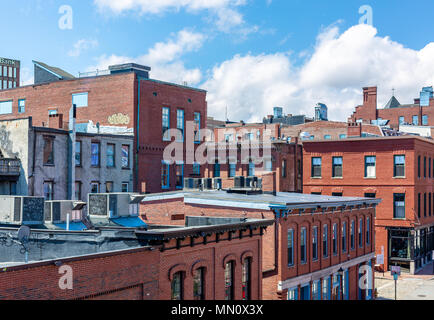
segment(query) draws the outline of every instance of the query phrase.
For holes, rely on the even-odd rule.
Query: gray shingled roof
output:
[[[394,97],[396,96],[392,96],[391,98],[384,108],[385,109],[397,108],[401,107],[401,105],[399,101]]]
[[[75,79],[75,77],[67,72],[59,68],[50,66],[44,63],[37,61],[32,61],[35,63],[52,72],[57,75],[61,78],[67,80],[71,80]]]

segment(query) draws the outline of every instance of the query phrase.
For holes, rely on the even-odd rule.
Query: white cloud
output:
[[[302,65],[295,65],[291,55],[284,53],[236,56],[214,67],[208,79],[202,86],[208,93],[209,115],[219,118],[228,106],[230,120],[261,121],[263,116],[272,113],[273,106],[283,106],[286,113],[313,115],[315,103],[324,102],[329,106],[329,118],[336,120],[346,120],[354,110],[355,106],[362,103],[362,86],[379,86],[379,107],[383,106],[391,96],[392,88],[396,88],[396,95],[401,103],[411,103],[417,97],[422,86],[434,85],[434,43],[430,43],[420,51],[407,48],[387,37],[378,37],[376,28],[366,25],[357,25],[340,34],[338,26],[334,25],[324,30],[318,35],[317,42],[309,56],[304,53]]]
[[[73,45],[73,49],[68,52],[68,55],[72,57],[76,57],[80,56],[83,51],[93,48],[97,47],[99,44],[97,40],[84,39],[80,39]]]
[[[203,34],[189,31],[184,29],[173,35],[173,37],[165,42],[156,43],[153,47],[149,49],[147,53],[138,57],[132,57],[113,55],[108,56],[104,55],[98,58],[98,64],[87,69],[89,71],[106,69],[111,65],[133,62],[149,66],[152,68],[151,74],[152,78],[179,83],[187,82],[190,85],[196,85],[202,80],[202,72],[198,69],[187,69],[181,59],[185,53],[196,51],[201,48],[206,38]]]
[[[94,0],[95,5],[103,12],[108,11],[118,15],[127,12],[134,12],[141,15],[146,14],[163,14],[167,12],[177,12],[183,9],[191,13],[197,13],[204,10],[210,12],[214,18],[213,21],[219,30],[225,32],[229,32],[232,28],[243,25],[245,23],[242,15],[235,9],[246,4],[248,0]]]

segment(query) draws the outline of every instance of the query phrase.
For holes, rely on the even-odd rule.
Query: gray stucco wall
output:
[[[21,160],[21,165],[20,176],[17,185],[17,194],[28,195],[28,190],[29,160],[30,152],[29,148],[30,132],[31,121],[27,117],[27,119],[0,121],[0,150],[5,158],[17,158]],[[7,186],[5,183],[3,187]]]

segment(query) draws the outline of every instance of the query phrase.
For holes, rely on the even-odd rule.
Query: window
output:
[[[320,157],[314,157],[316,158],[312,158],[312,171],[311,169],[312,177],[315,178],[320,178],[322,175],[321,170],[322,162],[322,158]]]
[[[427,204],[426,193],[424,193],[424,217],[428,216],[427,215],[427,206],[426,206]]]
[[[182,164],[177,164],[176,167],[176,188],[181,189],[184,187],[184,165]]]
[[[423,115],[422,118],[422,124],[423,126],[427,126],[428,124],[428,115]]]
[[[91,185],[91,193],[97,193],[101,192],[99,190],[100,185],[99,182],[92,182]]]
[[[220,176],[220,165],[218,161],[217,159],[214,165],[214,178],[219,178]]]
[[[338,246],[337,248],[338,242],[338,229],[337,224],[334,224],[333,227],[333,254],[336,255],[337,255],[338,251]]]
[[[170,127],[170,108],[166,107],[163,107],[162,110],[162,129],[163,141],[170,141],[169,129]]]
[[[0,103],[0,115],[3,114],[11,114],[12,112],[12,101],[3,101],[1,102]],[[5,89],[5,86],[2,88]]]
[[[417,115],[413,115],[412,120],[413,125],[418,125],[418,116]]]
[[[163,189],[168,189],[170,188],[169,179],[169,171],[170,165],[166,163],[162,163],[161,170],[161,185]]]
[[[376,157],[374,156],[366,156],[365,159],[365,178],[376,178]]]
[[[8,68],[9,74],[9,78],[12,78],[13,76],[13,68],[11,67]]]
[[[195,143],[200,143],[201,139],[200,138],[200,132],[201,118],[201,114],[197,112],[195,112],[194,115],[194,119],[195,129],[194,134],[195,132]]]
[[[24,113],[25,111],[25,104],[26,100],[25,99],[22,99],[18,100],[18,113]]]
[[[424,157],[424,178],[428,177],[427,176],[427,171],[426,173],[427,165],[427,159],[428,158]]]
[[[199,268],[194,271],[193,278],[193,294],[194,300],[205,300],[205,296],[204,283],[205,279],[204,278],[205,272],[205,268]]]
[[[226,134],[224,135],[225,141],[226,142],[230,142],[234,140],[233,134]]]
[[[73,94],[72,97],[72,102],[73,106],[75,103],[76,107],[87,107],[88,105],[88,93],[79,93],[77,94]]]
[[[376,198],[376,193],[365,193],[364,196],[366,198]]]
[[[196,163],[194,163],[193,166],[193,174],[196,175],[200,175],[200,164]]]
[[[251,258],[246,258],[244,260],[242,272],[242,300],[251,300]]]
[[[100,143],[98,142],[92,142],[91,145],[91,166],[94,167],[99,167],[100,165]]]
[[[288,161],[284,160],[282,162],[282,177],[286,178],[287,176],[287,162]]]
[[[342,252],[346,252],[347,250],[347,223],[345,220],[342,225]]]
[[[303,264],[305,264],[307,260],[306,253],[306,228],[301,228],[300,243],[300,262]]]
[[[400,116],[399,119],[399,124],[401,125],[405,124],[405,118],[402,116]]]
[[[54,200],[54,182],[50,181],[47,181],[43,183],[44,193],[45,200],[51,201],[49,200]]]
[[[432,214],[432,208],[431,203],[432,205],[432,199],[431,194],[430,192],[428,196],[429,202],[428,206],[429,210],[428,209],[429,213],[430,218]]]
[[[273,169],[272,160],[265,160],[265,171],[268,172],[272,172]]]
[[[251,161],[249,163],[248,172],[248,176],[253,177],[251,176],[255,176],[255,163]]]
[[[347,137],[347,135],[345,134],[340,134],[339,137],[341,139],[346,139]]]
[[[394,177],[405,177],[405,155],[395,155],[394,158]]]
[[[106,182],[106,193],[112,193],[114,190],[113,186],[113,182]]]
[[[430,179],[431,177],[431,158],[429,158],[428,161],[429,168],[428,169],[428,173]]]
[[[229,163],[229,177],[235,177],[236,173],[236,164],[234,163]]]
[[[321,300],[320,284],[320,280],[316,281],[314,281],[312,285],[312,299],[315,300]]]
[[[43,161],[44,165],[54,165],[54,137],[50,137],[46,136],[44,138],[44,142]]]
[[[177,129],[180,131],[181,137],[177,140],[184,141],[184,110],[180,109],[178,109],[177,112]]]
[[[183,272],[178,272],[173,275],[173,278],[171,284],[171,300],[183,300],[183,288],[184,276]]]
[[[331,140],[331,135],[325,135],[324,138],[326,140]]]
[[[294,244],[294,233],[293,229],[289,229],[288,231],[287,238],[288,260],[288,266],[293,266],[294,264],[294,250],[293,252]]]
[[[333,192],[332,195],[334,197],[342,197],[343,195],[343,193],[341,192]]]
[[[57,115],[58,113],[57,109],[52,109],[54,110],[48,110],[48,114],[51,115]]]
[[[371,221],[369,217],[367,217],[366,228],[366,244],[369,245],[370,245],[370,233],[371,225]]]
[[[330,299],[330,295],[331,279],[330,277],[323,279],[322,292],[323,300],[328,300]]]
[[[80,141],[76,141],[75,146],[75,164],[78,168],[79,167],[82,165],[82,142]]]
[[[318,260],[318,227],[316,226],[313,227],[312,246],[312,260]]]
[[[350,240],[350,244],[351,250],[354,250],[355,248],[355,221],[353,221],[355,220],[351,221]]]
[[[314,137],[313,135],[309,137],[310,140],[314,140],[315,139],[315,135]]]
[[[363,219],[360,219],[359,222],[359,230],[358,234],[359,246],[361,249],[363,246]]]
[[[328,225],[324,225],[323,228],[323,257],[326,258],[328,257]]]
[[[336,178],[337,177],[342,177],[343,173],[343,158],[341,157],[333,157],[332,160],[333,164],[331,165],[333,166],[332,173],[332,177]]]
[[[81,200],[81,195],[82,197],[81,190],[81,182],[75,182],[75,192],[74,196],[75,198],[73,199],[77,200]]]
[[[106,153],[107,153],[106,158],[106,164],[108,168],[112,168],[115,167],[115,145],[113,144],[107,144],[107,148]]]
[[[289,289],[288,292],[288,300],[294,301],[298,299],[298,289],[297,287],[295,288]]]
[[[129,183],[122,183],[122,191],[123,193],[127,193],[129,189]]]
[[[405,219],[405,194],[394,194],[394,218],[397,219]]]
[[[254,134],[252,133],[246,133],[245,136],[245,140],[249,141],[253,141],[254,139]]]
[[[234,261],[230,261],[226,264],[225,269],[225,300],[233,300],[234,298]]]
[[[418,193],[418,218],[421,218],[421,193]]]
[[[121,152],[121,160],[122,168],[129,168],[130,164],[129,163],[129,149],[130,149],[129,145],[122,145]]]

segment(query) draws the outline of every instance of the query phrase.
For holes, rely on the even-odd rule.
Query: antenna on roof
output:
[[[395,95],[395,88],[392,88],[392,93],[394,97]]]

